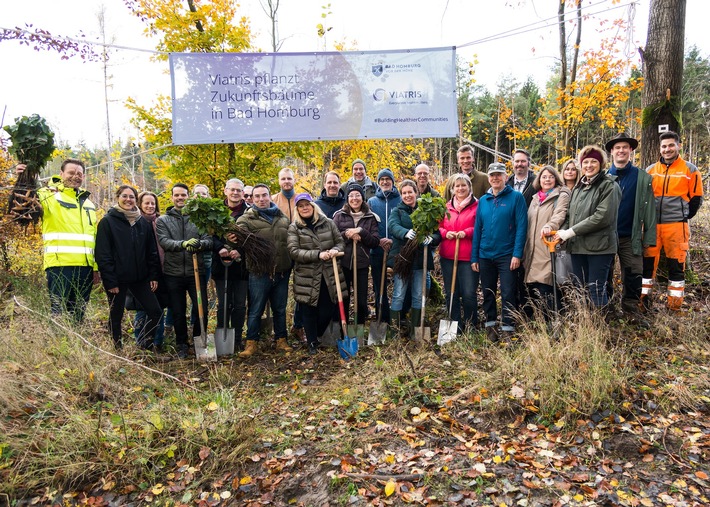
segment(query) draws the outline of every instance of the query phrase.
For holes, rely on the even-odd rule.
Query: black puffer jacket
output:
[[[182,242],[196,237],[200,242],[199,251],[212,250],[212,238],[207,234],[200,234],[194,224],[190,222],[188,217],[173,207],[169,207],[166,213],[157,219],[156,228],[159,242],[165,253],[163,271],[165,275],[183,277],[194,276],[192,253],[183,248]],[[200,274],[204,274],[204,257],[201,253],[197,257]]]
[[[106,290],[118,287],[121,284],[133,283],[143,281],[158,281],[160,277],[160,262],[152,226],[141,216],[132,227],[123,213],[115,209],[111,208],[99,223],[97,228],[95,256],[104,286]]]
[[[379,217],[370,211],[366,204],[363,203],[362,210],[364,214],[358,223],[357,227],[361,229],[360,235],[361,239],[357,247],[357,265],[359,269],[368,267],[370,263],[370,250],[378,247],[380,238],[379,233]],[[349,206],[345,205],[342,209],[335,213],[333,217],[333,221],[340,232],[345,243],[345,255],[341,260],[341,264],[349,269],[353,269],[353,241],[345,237],[345,231],[350,228],[355,228],[354,220],[351,214]]]
[[[291,258],[295,261],[294,270],[294,284],[293,288],[294,298],[297,302],[316,307],[320,296],[321,278],[325,277],[331,299],[333,302],[337,301],[337,291],[332,260],[324,261],[319,258],[321,252],[332,249],[343,251],[344,245],[342,237],[332,220],[318,213],[312,230],[297,216],[288,231],[288,250]],[[345,280],[342,271],[338,268],[338,274],[344,297],[346,297]]]

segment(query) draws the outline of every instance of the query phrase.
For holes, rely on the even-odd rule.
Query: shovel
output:
[[[368,337],[368,345],[381,345],[385,342],[387,330],[387,323],[382,321],[384,289],[386,278],[387,264],[387,256],[384,254],[383,259],[382,272],[381,276],[378,306],[378,315],[376,323],[371,322],[370,325]]]
[[[228,356],[234,354],[235,344],[235,328],[227,328],[228,316],[228,268],[233,262],[231,259],[226,261],[222,257],[221,261],[225,268],[224,272],[225,282],[223,303],[224,301],[223,323],[223,327],[215,329],[215,337],[214,335],[217,356]]]
[[[437,345],[441,346],[456,339],[458,328],[458,321],[452,321],[451,316],[456,285],[458,261],[460,242],[460,238],[457,236],[455,244],[455,251],[451,287],[450,302],[448,310],[448,320],[442,319],[440,322],[438,336]]]
[[[426,291],[427,267],[428,245],[424,245],[423,256],[422,292],[421,317],[420,326],[414,329],[414,341],[427,341],[431,339],[431,331],[429,327],[425,327]]]
[[[554,237],[558,231],[551,231],[549,236],[542,236],[542,240],[547,246],[550,253],[552,273],[553,285],[554,310],[556,318],[559,316],[557,299],[558,300],[556,276],[556,246],[561,240],[555,240]]]
[[[204,326],[204,313],[202,303],[202,296],[197,255],[197,253],[193,253],[193,262],[196,290],[198,311],[201,333],[199,339],[195,336],[194,343],[197,361],[217,361],[216,347],[214,339],[214,335],[208,335]]]
[[[343,300],[336,257],[342,256],[343,252],[337,255],[332,257],[332,259],[337,291],[339,308],[343,338],[336,340],[338,351],[341,357],[346,361],[352,358],[354,358],[358,351],[359,345],[357,337],[349,337],[347,333],[347,320],[343,302]]]
[[[358,295],[357,272],[357,247],[358,243],[357,240],[353,240],[352,254],[353,268],[353,297],[351,298],[354,302],[353,306],[354,308],[354,323],[348,326],[348,336],[357,338],[359,344],[357,345],[364,344],[364,325],[358,324]]]

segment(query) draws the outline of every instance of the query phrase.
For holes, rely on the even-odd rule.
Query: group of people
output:
[[[512,175],[501,162],[492,162],[485,173],[475,170],[473,148],[466,144],[457,151],[458,171],[447,180],[444,191],[447,213],[437,229],[424,236],[414,230],[411,216],[421,195],[440,196],[431,184],[429,166],[418,164],[412,177],[396,185],[393,172],[385,167],[371,180],[364,159],[352,162],[352,177],[343,183],[336,172],[326,172],[320,197],[295,191],[295,175],[289,167],[279,171],[279,192],[272,195],[266,183],[249,187],[235,177],[224,184],[224,201],[237,225],[274,243],[272,273],[258,273],[233,233],[222,237],[202,234],[182,211],[190,195],[188,186],[178,183],[171,187],[171,206],[161,216],[157,196],[122,184],[116,193],[116,203],[99,223],[87,191],[82,188],[84,165],[80,160],[65,160],[60,171],[38,195],[43,211],[44,260],[53,313],[67,311],[79,322],[98,271],[109,301],[109,329],[117,348],[122,345],[121,324],[128,292],[142,307],[136,342],[144,349],[161,345],[155,331],[162,328],[165,306],[171,309],[178,357],[188,356],[187,295],[203,304],[203,327],[207,326],[206,279],[215,279],[218,297],[217,327],[234,328],[243,358],[258,353],[263,313],[271,307],[276,350],[288,352],[287,304],[290,290],[296,303],[291,332],[306,343],[308,352],[314,354],[327,327],[338,319],[337,279],[348,309],[352,292],[357,325],[369,318],[368,289],[372,284],[377,316],[395,329],[405,328],[407,312],[415,326],[421,319],[422,291],[429,287],[437,248],[447,301],[453,300],[450,319],[459,322],[460,331],[479,327],[478,290],[482,289],[485,335],[494,342],[515,332],[516,319],[538,305],[549,315],[562,280],[554,278],[553,259],[544,240],[558,244],[570,260],[571,281],[586,290],[590,304],[601,309],[608,305],[615,256],[619,258],[623,288],[621,309],[633,319],[648,309],[661,249],[668,259],[668,309],[680,310],[684,295],[684,270],[689,238],[688,222],[702,205],[702,180],[696,166],[680,158],[680,138],[671,131],[660,135],[660,160],[643,171],[634,165],[633,154],[639,141],[621,132],[602,146],[584,146],[576,158],[565,162],[559,172],[549,164],[534,173],[529,153],[521,148],[512,154]],[[406,243],[418,242],[410,276],[387,276]],[[200,334],[200,319],[192,318],[192,337]],[[208,188],[197,185],[192,195],[208,195]],[[500,323],[496,298],[500,290]],[[200,287],[196,287],[195,269],[199,272]],[[390,302],[387,286],[394,283]],[[384,291],[379,283],[384,272]]]

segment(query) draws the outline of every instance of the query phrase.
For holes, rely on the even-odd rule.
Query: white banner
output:
[[[454,137],[458,135],[455,82],[455,48],[445,48],[367,52],[292,53],[171,53],[173,144],[190,144],[389,138]]]

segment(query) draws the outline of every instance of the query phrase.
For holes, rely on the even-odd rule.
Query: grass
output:
[[[0,386],[0,493],[16,499],[38,494],[47,488],[64,492],[104,486],[107,490],[148,492],[169,480],[178,483],[194,496],[218,483],[249,476],[276,456],[302,449],[315,459],[302,465],[304,474],[334,457],[353,456],[363,449],[366,454],[415,452],[418,439],[401,436],[421,430],[440,439],[441,445],[453,445],[469,427],[499,431],[518,418],[557,428],[600,412],[622,413],[630,409],[630,394],[665,411],[706,410],[710,400],[710,380],[706,367],[708,352],[708,319],[702,311],[676,319],[658,318],[652,331],[611,327],[580,303],[560,325],[549,330],[539,319],[519,327],[519,343],[511,347],[490,346],[481,332],[470,332],[439,350],[411,343],[391,342],[380,348],[366,348],[355,361],[343,364],[332,350],[311,358],[299,352],[286,357],[266,352],[249,361],[230,360],[211,365],[182,362],[149,365],[176,378],[163,377],[141,367],[141,363],[123,361],[86,345],[80,338],[48,320],[46,292],[15,281],[16,294],[31,311],[9,307],[0,316]],[[103,293],[96,290],[86,322],[77,332],[90,343],[110,351]],[[443,498],[452,484],[481,488],[488,483],[481,477],[464,479],[446,476],[426,478],[436,496]],[[333,497],[344,503],[359,490],[356,483],[346,478],[331,478]],[[413,421],[412,408],[431,413],[431,418]],[[138,352],[128,344],[124,354],[133,358]]]

